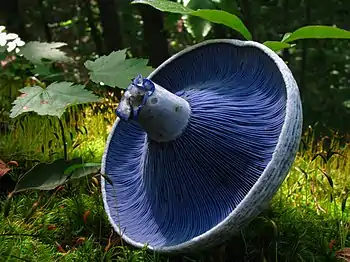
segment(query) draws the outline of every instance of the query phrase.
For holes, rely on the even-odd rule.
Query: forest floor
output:
[[[336,138],[324,139],[318,143],[313,142],[313,132],[311,128],[304,136],[300,151],[290,172],[268,209],[255,219],[225,246],[196,255],[177,257],[167,257],[132,248],[124,243],[113,230],[106,217],[102,202],[99,179],[88,177],[73,181],[53,191],[26,191],[13,197],[8,217],[0,213],[0,261],[126,261],[130,262],[153,261],[312,261],[338,261],[342,257],[350,256],[349,229],[350,225],[349,212],[350,205],[347,199],[350,182],[350,150],[349,146],[341,146]],[[58,135],[57,123],[51,119],[31,116],[20,119],[14,125],[14,131],[0,139],[6,147],[0,155],[8,156],[8,161],[17,160],[20,167],[13,171],[13,176],[18,175],[37,161],[47,161],[58,157],[62,152]],[[66,128],[67,136],[73,138],[68,142],[70,157],[83,156],[85,160],[98,162],[101,158],[108,129],[106,129],[106,116],[99,115],[70,120]],[[83,129],[88,132],[77,132],[80,123],[85,123]],[[0,200],[3,209],[4,200]]]

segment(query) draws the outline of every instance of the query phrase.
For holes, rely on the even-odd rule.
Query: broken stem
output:
[[[191,111],[189,103],[184,99],[158,85],[150,80],[139,75],[126,90],[118,106],[117,113],[120,119],[127,121],[137,121],[147,133],[150,139],[159,142],[167,142],[175,139],[182,134],[188,123]]]

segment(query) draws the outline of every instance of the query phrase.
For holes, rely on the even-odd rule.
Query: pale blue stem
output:
[[[137,121],[147,133],[150,139],[159,142],[167,142],[175,139],[182,134],[188,123],[191,112],[189,103],[184,99],[172,93],[148,79],[144,78],[144,79],[139,75],[126,90],[121,100],[117,109],[117,114],[120,119],[127,121]]]

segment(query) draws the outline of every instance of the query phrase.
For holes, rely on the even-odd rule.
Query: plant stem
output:
[[[9,257],[12,257],[18,259],[16,260],[26,261],[30,262],[30,261],[20,257],[18,257],[14,255],[10,254]]]
[[[61,133],[62,143],[63,143],[64,155],[64,159],[67,160],[68,160],[68,156],[67,147],[65,135],[64,128],[63,124],[61,119],[59,117],[58,121],[59,120],[60,129]]]
[[[24,237],[22,236],[29,237],[40,237],[40,235],[38,234],[30,234],[14,233],[3,233],[5,234],[0,234],[0,237],[13,237],[20,236]]]

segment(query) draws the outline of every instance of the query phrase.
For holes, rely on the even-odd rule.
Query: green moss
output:
[[[342,144],[336,139],[315,143],[312,132],[305,135],[301,149],[289,174],[268,209],[241,231],[240,235],[232,238],[225,248],[212,250],[188,257],[173,257],[159,256],[143,250],[136,250],[125,244],[113,231],[104,212],[99,185],[93,178],[85,178],[71,182],[58,191],[48,192],[26,192],[15,196],[7,219],[0,213],[0,261],[7,261],[98,261],[182,261],[235,261],[299,261],[336,261],[335,250],[349,246],[349,201],[347,201],[350,169],[350,149]],[[63,156],[61,140],[55,136],[60,133],[56,119],[40,117],[33,114],[20,118],[12,123],[14,131],[0,138],[4,146],[0,147],[0,158],[7,160],[18,160],[25,170],[35,163],[29,160],[49,161]],[[108,133],[106,126],[111,125],[114,120],[114,112],[95,114],[89,109],[85,109],[85,115],[74,113],[75,108],[63,118],[70,157],[82,156],[87,161],[100,161]],[[338,152],[325,160],[318,153],[327,154]],[[19,168],[14,174],[20,174],[23,170]],[[33,203],[38,203],[37,207],[33,209]],[[332,249],[328,246],[334,242]]]

